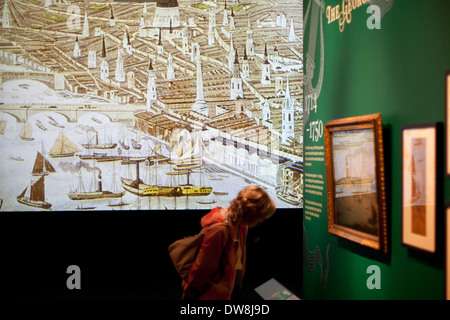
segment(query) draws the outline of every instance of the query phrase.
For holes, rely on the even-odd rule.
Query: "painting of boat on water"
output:
[[[334,172],[336,199],[336,219],[337,224],[376,236],[378,236],[379,222],[377,217],[378,205],[376,187],[374,143],[373,129],[333,133],[333,150]]]
[[[325,144],[327,187],[328,221],[328,231],[336,235],[372,248],[387,254],[386,202],[384,182],[384,162],[381,113],[331,120],[325,126]]]

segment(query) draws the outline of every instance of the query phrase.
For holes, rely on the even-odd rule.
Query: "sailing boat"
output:
[[[130,146],[126,144],[124,140],[122,138],[120,141],[119,139],[120,146],[125,150],[129,150]]]
[[[134,149],[139,150],[143,147],[142,146],[140,143],[141,139],[141,131],[139,130],[137,134],[137,136],[136,140],[132,139],[131,140],[132,145]]]
[[[153,149],[149,157],[148,158],[149,161],[145,162],[149,165],[153,165],[154,163],[165,162],[169,160],[169,158],[165,156],[160,153],[157,152],[160,151],[162,147],[161,143],[158,143]]]
[[[159,143],[153,150],[150,156],[142,159],[137,158],[129,159],[126,163],[122,161],[122,164],[136,164],[136,179],[121,178],[122,185],[124,189],[131,193],[141,197],[146,196],[158,196],[160,192],[165,187],[161,187],[158,181],[158,164],[161,162],[166,162],[168,158],[156,152],[161,149],[161,145]],[[154,166],[155,170],[155,174],[153,174],[154,182],[156,183],[152,184],[144,183],[140,176],[140,165],[141,161],[145,163],[145,169],[149,170],[150,167]],[[170,192],[173,189],[169,187]]]
[[[71,141],[61,132],[52,147],[49,153],[50,156],[55,158],[56,157],[69,157],[74,156],[75,153],[81,151],[75,144]]]
[[[98,134],[98,132],[94,130],[94,136],[93,138],[88,136],[88,143],[84,144],[82,144],[83,147],[87,149],[114,149],[117,145],[117,143],[99,143]],[[93,144],[92,142],[95,138],[95,142]]]
[[[34,176],[43,176],[56,172],[56,171],[49,161],[44,157],[42,153],[38,152],[37,153],[37,154],[32,172],[33,177]]]
[[[87,200],[107,198],[116,198],[124,196],[125,191],[115,188],[113,191],[103,190],[102,178],[100,170],[90,170],[91,182],[89,187],[86,187],[84,182],[83,175],[83,171],[81,167],[80,172],[78,185],[76,191],[68,193],[68,195],[71,200]],[[96,171],[100,172],[96,177]],[[116,179],[115,175],[113,175],[113,180]],[[115,185],[113,181],[113,189]]]
[[[172,183],[166,184],[159,183],[157,180],[155,184],[145,183],[140,177],[140,163],[144,160],[137,160],[133,161],[136,165],[136,179],[134,180],[126,178],[121,178],[124,189],[138,196],[163,196],[168,197],[191,196],[207,196],[212,192],[212,188],[207,186],[197,186],[191,183],[190,177],[193,172],[193,168],[185,167],[187,168],[176,168],[172,171],[166,172],[166,176],[187,176],[187,184]],[[167,162],[167,157],[160,156],[155,153],[156,148],[155,146],[154,154],[144,161],[156,163],[160,161]],[[181,159],[188,156],[180,154],[182,156],[177,158],[176,164],[183,165]],[[192,152],[193,148],[188,148],[189,152]],[[182,148],[173,148],[176,150],[182,150]],[[185,159],[190,162],[192,159]],[[198,163],[195,168],[199,168]],[[154,165],[155,170],[160,171],[155,167]],[[157,177],[157,173],[153,176]]]
[[[154,186],[144,183],[140,177],[140,162],[142,162],[145,160],[137,160],[132,162],[134,162],[136,166],[136,179],[132,179],[126,178],[121,177],[121,182],[124,189],[129,192],[136,195],[141,196],[139,197],[146,196],[157,196],[159,193],[159,188],[156,186]]]
[[[421,198],[422,194],[418,184],[417,185],[416,178],[416,172],[414,159],[414,155],[412,155],[411,160],[410,167],[409,169],[411,173],[411,204],[413,204],[419,200]]]
[[[32,126],[30,123],[26,122],[22,127],[20,134],[20,138],[25,141],[31,141],[35,139],[31,137],[32,133]]]
[[[28,206],[45,209],[50,209],[52,205],[46,201],[45,196],[45,175],[56,172],[55,170],[48,160],[45,159],[43,155],[38,151],[37,154],[34,165],[32,173],[32,177],[30,185],[26,187],[23,191],[17,198],[18,202]]]
[[[167,175],[172,176],[186,176],[186,183],[184,184],[177,183],[177,184],[173,189],[174,191],[168,195],[202,196],[207,196],[213,191],[212,187],[203,185],[201,180],[199,185],[194,185],[191,181],[191,175],[194,173],[202,174],[201,169],[203,163],[201,155],[202,147],[201,137],[199,133],[191,135],[192,139],[185,140],[182,138],[172,147],[171,160],[168,162],[175,165],[172,171],[167,172]],[[160,191],[160,195],[164,195]],[[184,135],[179,135],[183,138]]]
[[[7,124],[6,120],[0,120],[0,134],[4,134],[5,129]]]

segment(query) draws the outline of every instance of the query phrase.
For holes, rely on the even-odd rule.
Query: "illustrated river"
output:
[[[16,118],[2,111],[0,105],[0,120],[6,121],[6,127],[3,134],[0,134],[0,197],[3,201],[0,211],[29,211],[42,210],[19,203],[16,198],[32,181],[32,171],[37,152],[42,153],[50,162],[56,171],[45,176],[45,198],[52,206],[50,210],[59,212],[78,210],[127,210],[206,209],[218,206],[228,206],[239,190],[249,185],[256,183],[244,177],[230,172],[208,162],[201,169],[202,174],[192,175],[189,182],[212,187],[214,192],[206,196],[192,197],[140,197],[129,192],[125,192],[122,198],[106,198],[90,200],[71,200],[67,195],[76,189],[80,180],[80,167],[85,168],[81,180],[88,184],[87,175],[95,170],[101,173],[103,190],[110,190],[115,184],[121,191],[120,177],[136,179],[136,166],[123,164],[119,161],[109,162],[98,162],[94,160],[82,160],[76,155],[71,157],[53,158],[47,155],[61,132],[81,150],[82,154],[97,152],[118,155],[120,144],[112,150],[85,150],[82,145],[88,142],[88,137],[93,130],[97,131],[99,142],[112,142],[117,143],[121,140],[130,145],[131,139],[137,139],[137,134],[133,127],[133,123],[111,122],[107,116],[97,113],[85,114],[75,123],[71,123],[62,115],[55,112],[43,112],[29,117],[28,121],[32,126],[32,141],[24,141],[19,136],[23,123],[17,122]],[[55,92],[44,85],[30,80],[18,80],[4,83],[0,93],[0,103],[11,103],[10,99],[21,100],[26,104],[52,102],[92,103],[97,97],[75,97],[65,92]],[[153,137],[142,135],[140,142],[143,148],[135,150],[130,146],[129,150],[121,149],[121,156],[149,156],[159,142]],[[157,177],[160,183],[172,183],[166,175],[167,165],[162,165],[156,169],[140,163],[140,177],[146,182]],[[291,207],[277,198],[274,188],[266,189],[280,207]],[[170,151],[165,144],[159,152],[168,157]],[[186,177],[184,181],[178,180],[178,183],[186,183]],[[170,179],[183,179],[179,177]]]

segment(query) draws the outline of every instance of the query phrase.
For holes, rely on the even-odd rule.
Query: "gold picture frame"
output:
[[[438,175],[437,177],[438,159],[437,153],[438,145],[438,123],[431,123],[429,124],[408,125],[402,126],[402,242],[405,246],[433,253],[436,251],[436,224]]]
[[[328,231],[335,235],[382,252],[386,254],[388,250],[384,160],[382,120],[380,113],[372,114],[328,121],[324,128],[327,188],[328,226]]]

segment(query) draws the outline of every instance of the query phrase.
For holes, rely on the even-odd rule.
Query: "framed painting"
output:
[[[445,128],[446,134],[446,166],[445,164],[446,170],[446,177],[450,179],[450,70],[446,72],[446,91],[445,89],[446,97],[446,113],[445,111],[446,117],[446,130]]]
[[[450,202],[448,202],[446,206],[446,269],[445,273],[446,289],[446,300],[450,300]]]
[[[329,121],[325,126],[324,134],[325,140],[327,191],[328,221],[328,231],[338,236],[382,252],[387,254],[388,248],[384,164],[382,125],[381,113],[352,117]]]
[[[402,243],[407,246],[434,253],[436,249],[436,212],[437,194],[436,190],[437,186],[437,132],[438,128],[436,123],[429,124],[411,125],[402,127]]]

